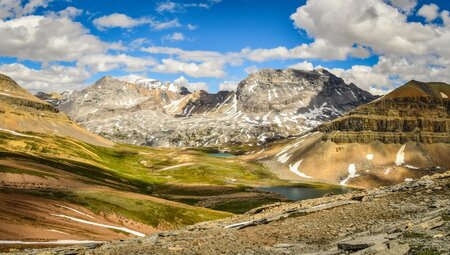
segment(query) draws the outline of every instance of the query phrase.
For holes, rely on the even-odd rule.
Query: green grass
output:
[[[160,149],[127,145],[117,145],[113,148],[109,148],[91,145],[68,138],[40,135],[41,139],[14,136],[3,133],[0,137],[0,150],[13,152],[17,155],[22,153],[26,157],[34,157],[33,160],[57,168],[97,180],[105,179],[134,185],[144,192],[149,184],[156,185],[161,185],[168,182],[174,183],[223,185],[228,183],[230,178],[237,179],[242,185],[256,185],[273,181],[279,181],[275,175],[258,163],[244,162],[238,159],[231,159],[209,156],[210,149],[189,149],[185,150],[173,149]],[[195,164],[163,171],[157,171],[165,167],[187,163]],[[8,144],[7,140],[13,140],[17,143],[13,145]],[[183,162],[177,159],[184,157]],[[16,144],[22,142],[21,146]]]
[[[20,169],[2,165],[0,165],[0,172],[7,173],[20,174],[24,174],[31,175],[44,178],[47,177],[56,177],[55,175],[47,173],[36,171],[29,170],[25,169]]]

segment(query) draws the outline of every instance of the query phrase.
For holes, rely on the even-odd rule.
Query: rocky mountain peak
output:
[[[269,69],[264,69],[251,75],[239,83],[237,90],[238,102],[238,107],[245,112],[281,112],[287,108],[295,109],[302,113],[306,113],[310,111],[324,107],[332,107],[326,111],[332,110],[336,116],[360,104],[369,102],[376,97],[352,84],[348,85],[340,78],[324,70],[307,71],[294,69],[277,70]],[[330,113],[326,119],[331,119]]]

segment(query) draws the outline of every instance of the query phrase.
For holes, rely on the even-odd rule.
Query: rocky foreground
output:
[[[423,177],[419,180],[402,183],[394,186],[355,192],[343,195],[326,197],[292,203],[281,203],[255,209],[245,214],[218,221],[207,222],[191,226],[177,231],[165,232],[139,239],[81,246],[66,247],[40,250],[27,250],[17,254],[396,254],[449,254],[450,248],[450,172]]]

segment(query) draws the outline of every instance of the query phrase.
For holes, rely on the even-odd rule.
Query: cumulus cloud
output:
[[[174,32],[174,33],[167,35],[163,38],[163,40],[176,41],[182,41],[186,39],[183,33],[178,32]]]
[[[387,2],[391,4],[393,6],[397,8],[401,11],[407,14],[410,14],[416,6],[417,4],[417,0],[388,0]]]
[[[203,90],[207,91],[208,89],[208,87],[206,83],[202,82],[190,82],[183,76],[181,76],[173,82],[180,87],[185,87],[190,91],[194,91]]]
[[[78,89],[84,84],[85,80],[89,78],[90,74],[84,69],[76,67],[70,67],[58,65],[53,65],[45,67],[39,70],[26,67],[25,65],[14,63],[16,64],[6,64],[0,65],[0,72],[9,76],[25,88],[33,92],[44,91],[55,91],[60,92],[71,89]]]
[[[289,68],[297,69],[299,70],[303,70],[312,71],[314,68],[313,64],[307,61],[302,61],[304,62],[300,62],[296,64],[289,66]]]
[[[56,13],[57,16],[64,17],[72,19],[82,14],[83,12],[83,10],[70,6]]]
[[[49,3],[53,1],[54,0],[32,0],[28,1],[25,5],[22,5],[22,1],[20,0],[4,0],[0,1],[0,19],[20,17],[34,13],[37,9],[42,7],[43,8],[47,7]]]
[[[98,29],[113,28],[113,27],[128,28],[133,27],[144,24],[148,24],[152,21],[150,19],[144,18],[135,19],[128,16],[124,14],[118,13],[114,13],[109,15],[108,15],[97,18],[93,21],[93,23]]]
[[[446,10],[445,10],[441,12],[441,17],[445,26],[450,26],[450,12]]]
[[[147,68],[156,64],[156,61],[152,58],[147,58],[135,57],[124,54],[113,55],[109,54],[93,54],[91,55],[85,56],[79,59],[77,63],[78,66],[86,67],[95,72],[105,72],[120,68],[126,71],[143,71],[147,69]]]
[[[364,66],[355,66],[347,70],[335,69],[334,72],[366,89],[374,89],[378,91],[384,86],[394,87],[410,79],[416,79],[426,81],[433,80],[450,81],[448,71],[450,56],[450,49],[447,45],[450,40],[450,27],[408,21],[407,13],[416,6],[416,1],[389,1],[391,5],[381,0],[366,1],[352,0],[343,1],[325,0],[308,0],[306,4],[298,8],[291,17],[296,27],[306,32],[316,42],[322,40],[327,43],[327,47],[339,49],[343,49],[343,54],[337,54],[333,57],[345,56],[345,50],[358,45],[361,56],[372,53],[380,55],[379,61],[374,67]],[[426,10],[432,5],[428,5],[424,12],[423,7],[418,11],[430,21],[435,19],[439,15],[436,7]],[[446,14],[442,12],[441,17]]]
[[[120,45],[106,43],[102,41],[97,37],[92,35],[79,23],[64,17],[25,16],[25,17],[18,18],[6,21],[0,21],[0,33],[3,37],[0,41],[0,55],[38,61],[74,61],[87,54],[97,54],[105,52],[109,49],[120,48]]]
[[[219,86],[219,90],[222,91],[236,91],[238,84],[238,82],[236,81],[223,81]]]
[[[143,79],[147,79],[147,77],[139,74],[130,74],[126,75],[117,77],[116,78],[121,80],[133,83],[137,81],[138,80]]]
[[[430,22],[436,19],[439,15],[439,7],[435,4],[425,4],[417,11],[417,15],[425,18],[427,22]]]
[[[222,77],[226,74],[225,69],[225,65],[237,66],[241,65],[243,62],[242,58],[236,53],[222,53],[211,51],[188,51],[177,48],[163,47],[147,47],[140,50],[153,54],[159,54],[168,55],[172,58],[164,59],[161,64],[155,67],[154,71],[169,73],[184,73],[193,77],[214,77],[218,78]]]
[[[184,62],[173,59],[163,59],[161,63],[156,65],[152,70],[155,72],[168,73],[184,73],[190,76],[195,77],[214,77],[219,78],[224,76],[225,72],[220,64],[209,62],[198,63],[192,62]]]
[[[130,28],[146,24],[150,25],[153,29],[157,30],[170,29],[168,28],[180,27],[181,25],[177,19],[173,19],[168,21],[158,21],[153,18],[144,17],[138,18],[133,18],[121,13],[114,13],[112,14],[103,16],[95,19],[93,23],[98,29],[102,30],[110,28]]]

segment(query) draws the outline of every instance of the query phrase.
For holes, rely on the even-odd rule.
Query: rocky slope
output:
[[[39,133],[54,133],[61,136],[68,136],[93,144],[107,146],[111,146],[114,144],[82,128],[72,121],[49,103],[45,102],[34,96],[24,89],[20,87],[17,83],[10,78],[0,74],[0,117],[2,121],[0,123],[0,130],[6,131],[12,133],[16,131],[23,132],[29,131]]]
[[[448,97],[450,93],[450,85],[443,83],[423,83],[415,81],[411,81],[383,97],[365,105],[360,106],[341,117],[321,125],[303,137],[275,144],[267,150],[258,154],[249,155],[248,158],[259,159],[285,179],[294,180],[304,179],[329,182],[345,185],[352,185],[362,187],[373,187],[401,182],[406,179],[414,179],[429,173],[444,171],[450,168],[450,101]]]
[[[27,250],[16,254],[188,254],[332,254],[336,255],[349,254],[383,255],[388,254],[402,255],[411,254],[447,254],[450,249],[450,172],[443,174],[423,177],[419,180],[403,183],[393,186],[292,203],[281,203],[259,208],[245,214],[217,221],[202,223],[175,231],[158,233],[148,237],[125,241],[74,246],[64,248],[37,250]]]
[[[341,79],[324,70],[318,70],[309,72],[290,69],[284,70],[273,70],[267,69],[251,75],[240,83],[236,93],[223,91],[216,94],[210,94],[204,91],[189,92],[172,84],[165,84],[152,80],[130,83],[109,77],[105,77],[86,89],[66,95],[65,99],[58,108],[90,130],[116,141],[155,146],[214,146],[247,144],[261,144],[276,139],[300,134],[316,126],[324,121],[333,119],[361,104],[372,101],[375,97],[352,84],[348,85]]]

